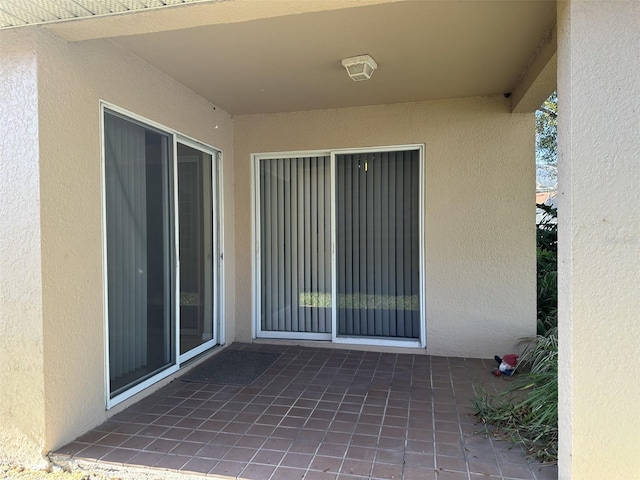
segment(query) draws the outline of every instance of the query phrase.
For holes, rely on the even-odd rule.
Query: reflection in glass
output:
[[[180,287],[180,354],[185,353],[213,339],[213,257],[212,164],[212,155],[203,152],[178,142],[178,191],[179,237]]]
[[[170,192],[170,137],[111,113],[105,112],[104,125],[105,147],[105,179],[109,353],[110,393],[112,397],[175,363],[172,335],[172,316],[171,247],[172,241],[169,206]]]

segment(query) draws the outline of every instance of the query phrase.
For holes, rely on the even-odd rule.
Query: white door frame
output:
[[[259,177],[260,173],[259,165],[261,160],[268,160],[286,158],[313,157],[330,157],[330,151],[301,151],[297,152],[252,154],[252,222],[254,226],[252,230],[252,240],[254,247],[254,255],[252,255],[252,270],[253,274],[252,291],[252,308],[254,320],[252,324],[252,338],[290,339],[295,340],[307,340],[326,341],[331,340],[331,333],[286,332],[262,330],[260,318],[261,293],[261,248],[259,235],[260,189]]]
[[[219,173],[221,169],[221,154],[219,150],[177,133],[174,143],[176,151],[174,153],[174,200],[176,221],[174,222],[176,230],[175,234],[177,251],[179,253],[179,240],[178,223],[179,213],[178,188],[177,144],[181,143],[204,153],[211,155],[211,191],[210,200],[212,207],[212,283],[211,287],[212,303],[212,339],[180,355],[180,284],[179,255],[176,255],[176,297],[177,317],[178,323],[177,330],[176,353],[179,363],[183,363],[222,342],[219,340],[222,315],[221,295],[222,283],[222,250],[221,246],[222,238],[222,225],[220,218],[222,207],[222,197],[220,193],[222,186]]]
[[[105,399],[106,410],[110,409],[163,379],[179,371],[182,363],[211,348],[217,343],[224,344],[225,340],[224,317],[224,265],[223,258],[224,246],[222,176],[222,150],[206,144],[176,131],[170,128],[112,104],[101,100],[100,105],[101,165],[102,237],[103,292],[104,298],[103,306],[105,355],[104,373]],[[174,355],[174,362],[153,375],[112,397],[110,393],[109,325],[108,304],[108,284],[106,234],[107,230],[106,211],[105,156],[104,117],[106,109],[140,124],[162,132],[172,139],[172,151],[173,195],[171,200],[170,213],[174,218],[173,232],[174,238],[172,247],[173,264],[171,270],[174,277],[173,281],[174,316],[172,328]],[[213,277],[213,339],[181,356],[179,352],[180,291],[179,286],[179,241],[177,215],[179,214],[177,192],[177,146],[178,142],[212,155],[212,177],[213,227],[215,228],[213,252],[215,257]]]
[[[425,149],[423,144],[407,144],[405,145],[383,146],[378,147],[311,151],[276,152],[252,154],[252,243],[254,247],[252,258],[252,271],[253,275],[252,288],[252,309],[253,313],[252,338],[270,338],[329,341],[339,344],[425,348],[426,344],[425,258],[424,199]],[[336,335],[337,309],[336,229],[336,155],[345,154],[387,152],[417,150],[419,154],[419,204],[420,294],[420,338],[403,340],[368,337],[340,336]],[[261,160],[285,158],[310,157],[330,155],[331,197],[330,201],[332,214],[331,224],[332,332],[328,334],[262,331],[260,315],[261,270],[260,219],[259,165]]]

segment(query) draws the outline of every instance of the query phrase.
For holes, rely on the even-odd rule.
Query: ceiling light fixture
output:
[[[349,76],[355,81],[369,80],[373,73],[377,68],[377,64],[373,58],[367,54],[342,59],[341,63],[346,69]]]

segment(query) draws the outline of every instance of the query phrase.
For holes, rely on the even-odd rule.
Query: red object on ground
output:
[[[508,354],[503,357],[502,361],[507,364],[514,368],[516,367],[519,356],[515,354]]]

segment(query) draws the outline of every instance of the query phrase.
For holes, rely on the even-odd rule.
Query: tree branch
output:
[[[548,115],[555,119],[557,118],[557,112],[552,110],[548,107],[545,105],[543,105],[538,109],[544,112]]]

